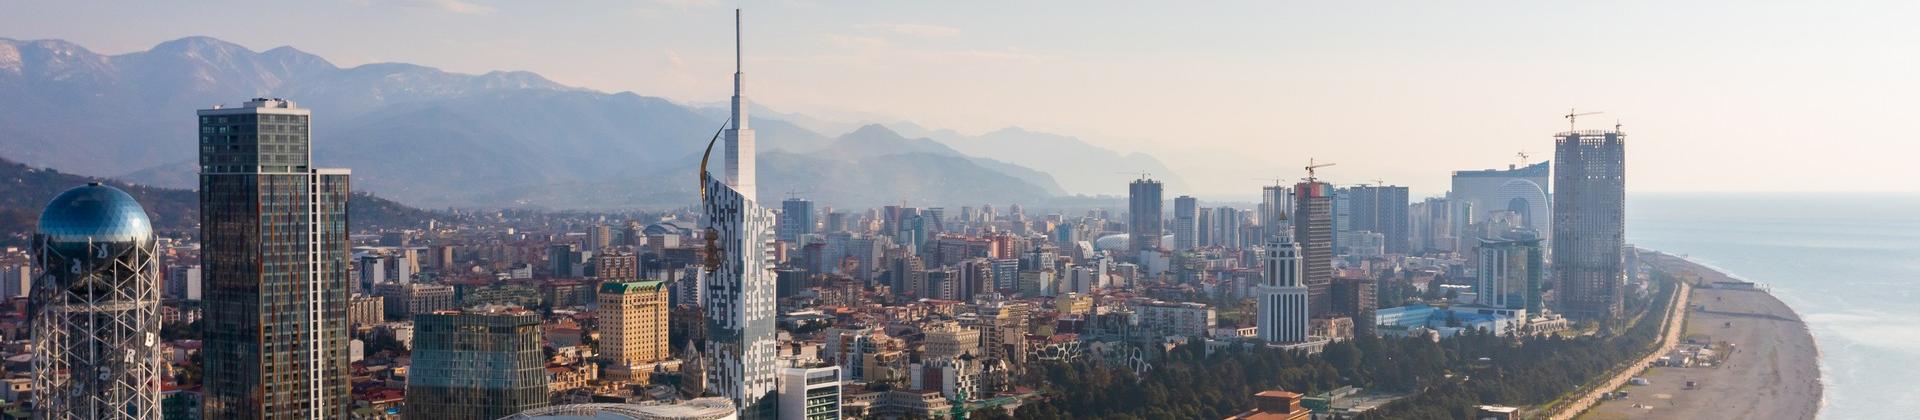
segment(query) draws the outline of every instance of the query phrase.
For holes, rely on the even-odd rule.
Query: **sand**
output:
[[[1818,353],[1809,329],[1789,307],[1765,291],[1711,288],[1713,282],[1733,280],[1724,274],[1673,256],[1656,255],[1646,258],[1656,268],[1678,273],[1698,286],[1692,290],[1692,308],[1683,337],[1733,344],[1734,350],[1723,365],[1715,367],[1656,367],[1640,374],[1652,384],[1620,388],[1631,393],[1628,398],[1604,402],[1585,413],[1580,419],[1814,419],[1820,406],[1822,387],[1817,363]],[[1684,389],[1688,380],[1698,383],[1696,389]]]

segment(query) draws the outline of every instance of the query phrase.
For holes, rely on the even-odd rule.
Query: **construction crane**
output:
[[[1563,117],[1569,119],[1569,131],[1575,131],[1576,129],[1575,122],[1579,116],[1602,114],[1604,111],[1598,111],[1582,113],[1577,112],[1574,108],[1570,108],[1568,114]]]
[[[1384,186],[1384,180],[1380,179],[1373,179],[1371,180],[1376,188],[1380,188]]]
[[[1150,173],[1146,171],[1116,171],[1115,174],[1132,175],[1139,175],[1140,179],[1150,179]]]
[[[1313,182],[1317,181],[1316,170],[1318,168],[1334,166],[1336,163],[1322,163],[1316,164],[1314,159],[1310,158],[1309,163],[1304,169],[1308,172],[1308,176],[1304,179],[1308,182]]]

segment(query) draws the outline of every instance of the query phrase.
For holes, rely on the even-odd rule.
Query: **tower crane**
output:
[[[1574,131],[1576,128],[1575,124],[1577,117],[1581,116],[1601,114],[1604,112],[1602,111],[1598,111],[1581,113],[1576,111],[1574,108],[1570,108],[1568,113],[1563,117],[1569,119],[1569,131]]]
[[[1309,182],[1313,182],[1317,181],[1315,173],[1318,168],[1334,166],[1336,163],[1315,163],[1314,159],[1310,158],[1308,165],[1304,167],[1308,174],[1306,181]]]

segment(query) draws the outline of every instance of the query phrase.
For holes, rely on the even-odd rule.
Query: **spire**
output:
[[[734,94],[731,99],[731,127],[726,130],[727,172],[724,181],[748,199],[757,199],[757,192],[754,186],[756,182],[756,172],[754,162],[756,151],[754,133],[749,127],[748,108],[749,104],[744,93],[743,51],[741,11],[736,8],[736,72],[734,76]]]

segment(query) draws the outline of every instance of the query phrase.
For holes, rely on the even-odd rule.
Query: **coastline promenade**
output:
[[[1623,390],[1631,393],[1627,398],[1601,402],[1580,415],[1580,419],[1814,419],[1820,409],[1822,386],[1819,379],[1818,353],[1810,332],[1796,313],[1768,292],[1751,287],[1716,270],[1668,254],[1646,253],[1644,258],[1656,269],[1693,285],[1684,329],[1679,330],[1680,339],[1711,343],[1724,350],[1726,360],[1714,367],[1647,367],[1646,359],[1626,376],[1645,378],[1649,384],[1605,387],[1602,391]],[[1670,343],[1657,356],[1672,351]]]

